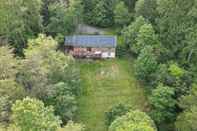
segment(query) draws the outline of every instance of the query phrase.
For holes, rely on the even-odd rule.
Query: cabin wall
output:
[[[92,48],[76,47],[72,48],[74,49],[69,48],[70,50],[68,51],[68,47],[67,49],[66,47],[65,52],[68,52],[70,52],[68,53],[76,57],[93,58],[115,58],[115,48]]]

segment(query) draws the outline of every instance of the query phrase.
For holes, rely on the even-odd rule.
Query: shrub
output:
[[[125,113],[129,112],[129,107],[125,105],[121,104],[119,104],[114,106],[109,110],[109,111],[105,113],[106,119],[106,123],[108,126],[117,118],[121,116],[127,114]]]

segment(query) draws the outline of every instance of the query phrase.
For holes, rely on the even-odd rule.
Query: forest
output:
[[[197,0],[0,0],[0,131],[197,131]],[[78,59],[68,54],[64,53],[64,37],[70,35],[77,35],[76,30],[80,24],[91,26],[104,31],[106,35],[110,35],[117,36],[116,58],[104,60]]]

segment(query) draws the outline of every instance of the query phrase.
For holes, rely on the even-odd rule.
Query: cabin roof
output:
[[[65,46],[83,47],[98,47],[103,48],[101,47],[106,48],[115,48],[117,44],[116,42],[117,40],[116,41],[116,36],[100,35],[77,35],[73,36],[66,36],[65,39]]]

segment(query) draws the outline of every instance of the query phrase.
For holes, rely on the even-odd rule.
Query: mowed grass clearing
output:
[[[80,68],[81,72],[81,77],[82,81],[81,82],[83,90],[82,96],[78,99],[79,103],[78,119],[81,123],[85,124],[87,131],[107,131],[107,128],[105,124],[105,112],[109,110],[113,106],[119,103],[125,103],[131,106],[132,108],[137,109],[144,110],[147,106],[145,94],[144,90],[139,85],[136,80],[134,76],[134,72],[132,66],[132,62],[129,62],[129,60],[119,59],[115,59],[111,60],[103,60],[91,61],[83,60],[79,61]]]

